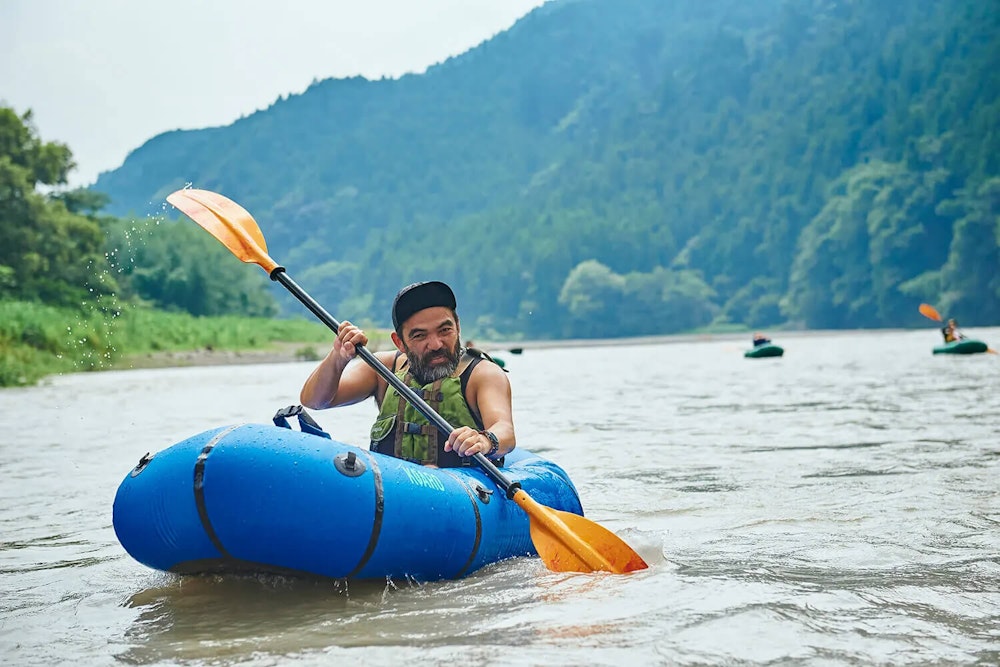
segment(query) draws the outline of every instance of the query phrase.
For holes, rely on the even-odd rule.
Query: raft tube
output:
[[[983,353],[987,351],[988,347],[985,342],[973,339],[961,339],[963,340],[953,341],[933,348],[933,354],[970,354]]]
[[[771,343],[759,346],[746,351],[744,356],[749,358],[781,357],[784,352],[783,348],[777,345]]]
[[[477,467],[440,469],[429,468],[307,433],[269,425],[247,424],[213,429],[191,437],[139,462],[120,484],[113,506],[113,525],[120,543],[134,559],[152,568],[177,573],[272,573],[362,580],[407,577],[420,581],[460,578],[494,562],[513,557],[537,555],[530,538],[528,516]],[[577,491],[566,473],[556,464],[517,448],[507,456],[503,472],[542,505],[583,515]]]

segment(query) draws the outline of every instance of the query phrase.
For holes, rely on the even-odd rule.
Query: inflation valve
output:
[[[335,457],[334,462],[338,471],[346,476],[355,477],[362,475],[366,470],[366,466],[364,462],[358,458],[355,452],[348,452],[345,454],[340,454]]]
[[[148,452],[142,456],[135,468],[131,471],[130,476],[134,478],[135,477],[142,472],[153,458],[153,456]]]
[[[475,490],[477,495],[481,502],[485,504],[489,504],[491,495],[493,494],[493,490],[485,488],[482,484],[476,484]]]

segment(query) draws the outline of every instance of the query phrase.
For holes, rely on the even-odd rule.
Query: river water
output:
[[[432,583],[339,583],[272,578],[184,578],[151,570],[131,559],[118,544],[110,520],[116,486],[143,455],[220,424],[268,421],[276,409],[294,402],[312,363],[122,371],[58,376],[34,388],[0,391],[0,662],[10,665],[402,665],[845,665],[1000,664],[1000,355],[931,356],[939,334],[926,330],[779,335],[784,359],[744,360],[745,338],[526,350],[523,355],[503,354],[514,390],[515,419],[520,445],[559,462],[575,481],[588,516],[622,536],[651,563],[650,569],[629,575],[550,573],[538,559],[516,559],[488,567],[463,580]],[[370,404],[312,414],[338,440],[364,444],[375,407]],[[1000,347],[1000,328],[967,331]]]

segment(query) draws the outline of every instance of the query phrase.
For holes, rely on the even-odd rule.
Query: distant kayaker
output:
[[[451,434],[441,433],[366,363],[349,363],[356,356],[356,345],[368,345],[365,332],[347,321],[342,322],[331,350],[307,379],[301,391],[300,400],[305,407],[320,409],[353,404],[374,396],[380,411],[371,431],[371,450],[439,468],[471,465],[471,456],[478,452],[501,464],[503,456],[514,449],[516,442],[512,418],[511,388],[505,372],[485,355],[462,344],[454,294],[449,286],[438,280],[405,286],[395,297],[392,308],[393,331],[391,337],[398,351],[379,352],[374,355],[419,395],[455,429]]]
[[[769,344],[773,341],[759,332],[755,332],[752,337],[753,347],[758,347]]]
[[[955,319],[951,318],[941,330],[944,337],[945,344],[946,343],[956,342],[965,338],[964,334],[960,333],[958,330],[957,324]]]

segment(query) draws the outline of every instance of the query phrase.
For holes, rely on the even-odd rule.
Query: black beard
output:
[[[406,353],[411,373],[421,385],[426,385],[452,375],[458,367],[461,357],[461,343],[459,339],[452,351],[445,349],[428,352],[422,359],[407,348]],[[433,365],[429,363],[440,357],[447,358],[447,363]]]

